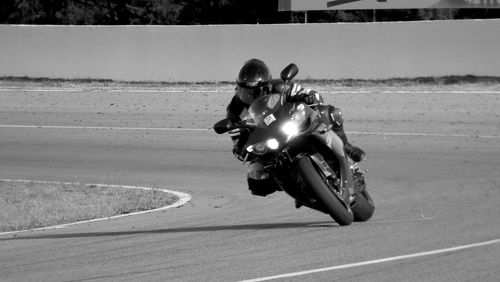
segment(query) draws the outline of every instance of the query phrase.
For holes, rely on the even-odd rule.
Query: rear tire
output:
[[[303,157],[297,161],[297,166],[300,174],[306,185],[312,189],[313,193],[317,196],[317,200],[323,205],[328,213],[339,225],[343,226],[351,224],[354,218],[352,210],[346,208],[344,204],[340,201],[328,185],[324,182],[322,177],[312,163],[309,157]]]
[[[369,220],[372,216],[374,212],[375,207],[372,199],[368,192],[367,193],[366,189],[356,194],[355,198],[354,203],[350,204],[354,215],[354,221],[359,222],[361,222]]]

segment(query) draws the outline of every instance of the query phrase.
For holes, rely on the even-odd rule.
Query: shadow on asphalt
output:
[[[163,229],[151,230],[116,231],[108,232],[69,233],[56,234],[38,235],[31,236],[29,235],[24,236],[26,232],[15,234],[9,238],[0,238],[0,241],[27,239],[50,239],[73,238],[96,237],[118,236],[122,236],[144,234],[158,234],[181,233],[206,232],[226,231],[237,230],[263,230],[280,229],[303,228],[324,228],[341,227],[332,221],[322,221],[320,222],[307,222],[285,223],[248,224],[236,225],[205,226],[195,227],[184,227]],[[45,231],[36,231],[40,233]]]

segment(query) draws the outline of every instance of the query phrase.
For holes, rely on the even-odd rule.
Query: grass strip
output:
[[[114,186],[110,187],[87,184],[48,183],[32,182],[0,181],[0,231],[3,232],[30,229],[98,218],[102,218],[163,207],[173,203],[178,200],[177,196],[154,188],[146,190],[142,189],[127,189]]]

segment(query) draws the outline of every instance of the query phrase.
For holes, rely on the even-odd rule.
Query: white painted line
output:
[[[33,128],[42,129],[67,129],[90,130],[126,130],[149,131],[210,131],[213,129],[193,128],[167,128],[133,127],[107,127],[85,126],[64,126],[42,125],[1,125],[0,123],[0,128],[18,128],[35,129]],[[409,133],[397,132],[393,133],[389,132],[380,132],[358,131],[348,131],[347,134],[364,135],[370,135],[393,136],[409,136],[432,137],[455,138],[472,138],[495,139],[500,139],[500,136],[493,135],[457,134],[449,134],[427,133]]]
[[[163,189],[157,189],[163,192],[173,194],[180,199],[174,203],[170,205],[150,210],[142,211],[102,218],[81,221],[58,225],[54,226],[44,227],[26,230],[22,230],[5,232],[0,232],[0,236],[1,235],[13,234],[22,232],[42,230],[59,229],[74,225],[99,221],[114,219],[128,216],[144,214],[168,209],[182,206],[191,200],[191,195],[181,192],[171,190]],[[0,181],[9,182],[32,183],[47,184],[70,185],[78,185],[93,186],[109,188],[139,189],[147,190],[151,190],[155,188],[147,187],[120,185],[96,184],[87,184],[67,182],[47,181],[30,180],[14,179],[0,179]]]
[[[364,135],[374,135],[397,136],[409,136],[432,137],[440,137],[463,138],[474,138],[495,139],[500,139],[500,136],[492,135],[486,135],[464,134],[450,134],[428,133],[402,133],[380,132],[374,132],[360,131],[362,132],[357,131],[353,131],[351,132],[347,132],[351,134]]]
[[[13,88],[2,88],[4,89],[0,89],[0,92],[83,92],[84,90],[85,89],[69,88],[56,88],[50,89],[52,88],[35,89],[31,89]]]
[[[205,90],[185,88],[171,88],[129,89],[125,88],[119,89],[112,89],[104,87],[101,88],[97,87],[93,88],[88,88],[25,88],[27,89],[19,88],[0,88],[0,92],[97,92],[120,93],[197,93],[234,93],[234,89],[227,89]],[[373,90],[349,90],[318,91],[322,94],[500,94],[500,90],[420,90],[379,90],[381,91]]]
[[[302,276],[316,273],[332,271],[363,266],[379,264],[384,263],[401,260],[410,259],[441,254],[460,251],[468,249],[481,247],[500,243],[500,239],[493,240],[454,247],[434,250],[433,251],[421,252],[417,253],[398,256],[390,257],[379,259],[348,264],[334,266],[309,270],[296,272],[277,275],[245,280],[239,282],[256,282],[273,280],[294,277]]]
[[[385,90],[381,91],[372,91],[372,93],[396,94],[500,94],[500,90],[482,90],[484,91],[474,90],[412,90],[407,91],[403,90]]]
[[[206,90],[184,89],[173,89],[175,88],[167,89],[117,89],[95,88],[87,88],[89,89],[81,88],[56,88],[52,89],[48,88],[46,89],[42,88],[36,89],[25,89],[7,88],[5,89],[0,89],[0,92],[62,92],[66,92],[70,93],[79,92],[96,92],[119,93],[234,93],[234,89],[232,90]]]
[[[24,128],[31,129],[35,128],[42,129],[69,129],[92,130],[126,130],[149,131],[207,131],[212,129],[192,128],[161,128],[139,127],[115,127],[109,126],[111,127],[93,126],[64,126],[42,125],[0,125],[0,128]]]

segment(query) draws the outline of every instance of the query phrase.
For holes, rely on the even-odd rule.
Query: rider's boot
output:
[[[277,191],[277,185],[272,178],[264,179],[260,179],[258,180],[250,178],[247,178],[248,184],[249,189],[252,195],[264,197]]]
[[[348,143],[344,145],[344,149],[347,155],[355,162],[359,162],[365,159],[366,155],[366,154],[363,150],[358,147],[351,145],[353,144]]]
[[[338,126],[333,125],[332,129],[340,138],[343,142],[344,144],[344,150],[347,155],[355,162],[359,162],[365,159],[366,154],[362,149],[351,144],[348,140],[346,134],[342,125]]]

